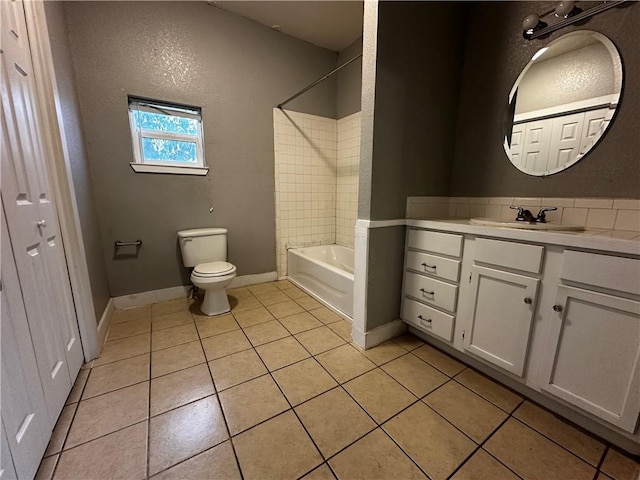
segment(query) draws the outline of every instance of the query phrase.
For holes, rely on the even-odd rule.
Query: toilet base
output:
[[[200,307],[201,312],[208,316],[220,315],[229,312],[231,309],[225,289],[221,288],[222,289],[210,290],[205,290],[204,298]]]

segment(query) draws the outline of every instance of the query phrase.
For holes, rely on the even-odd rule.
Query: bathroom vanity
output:
[[[408,220],[402,306],[402,318],[413,331],[432,343],[588,429],[637,454],[640,450],[640,435],[637,431],[640,401],[640,242],[584,233],[519,230],[471,224],[468,220],[448,221]]]

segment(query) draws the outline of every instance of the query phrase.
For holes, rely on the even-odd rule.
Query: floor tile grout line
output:
[[[150,468],[151,446],[151,396],[152,390],[151,386],[152,376],[152,354],[153,353],[149,352],[149,367],[148,371],[149,375],[148,399],[147,414],[147,418],[146,441],[146,451],[145,478],[148,479],[150,475]]]
[[[223,406],[219,394],[220,393],[217,387],[206,353],[199,330],[197,332],[203,354],[205,358],[205,362],[215,392],[216,400],[222,416],[228,437],[228,440],[231,446],[236,464],[241,480],[245,480],[243,475],[235,445],[232,440],[232,436]]]
[[[58,457],[55,463],[54,468],[51,474],[51,480],[53,480],[60,462],[70,432],[76,417],[80,404],[81,399],[89,379],[91,375],[91,368],[90,368],[86,378],[81,392],[78,401],[76,406],[70,423],[66,433],[63,441],[60,447],[60,451],[57,453]],[[48,457],[42,457],[40,464],[46,458],[48,458],[57,454],[53,454]],[[66,403],[62,408],[66,407]],[[77,376],[76,379],[77,382]]]
[[[562,445],[557,441],[550,437],[546,434],[538,430],[534,427],[529,425],[512,414],[510,417],[524,426],[532,430],[544,438],[567,452],[576,458],[590,467],[595,468],[597,471],[597,466],[592,465],[591,463],[581,457],[576,453],[567,448],[566,446]]]
[[[478,443],[474,441],[476,443],[476,447],[458,466],[447,478],[448,480],[454,475],[481,449],[493,457],[497,461],[506,468],[513,473],[519,478],[523,478],[515,472],[508,466],[489,452],[483,449],[483,447],[489,439],[499,431],[506,423],[511,417],[511,414],[507,414],[507,415],[487,436],[484,440]]]
[[[556,416],[553,412],[545,408],[545,407],[530,399],[524,398],[522,402],[514,409],[511,415],[522,424],[538,433],[555,444],[570,452],[581,460],[594,468],[598,468],[599,461],[594,465],[586,459],[581,457],[578,453],[571,451],[568,447],[564,446],[547,434],[538,429],[536,426],[530,424],[514,415],[524,403],[528,402],[537,407],[555,416]],[[571,421],[560,418],[559,420],[565,425],[570,427],[592,439],[600,443],[606,447],[608,446],[608,441],[598,437],[583,429],[578,425],[573,424]]]
[[[594,480],[597,480],[597,476],[598,477],[600,472],[607,474],[601,470],[607,455],[610,449],[610,448],[609,444],[607,444],[602,454],[597,466],[596,471],[594,478]]]

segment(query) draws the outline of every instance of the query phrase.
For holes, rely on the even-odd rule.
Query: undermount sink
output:
[[[583,231],[584,227],[580,226],[547,222],[548,223],[532,223],[521,221],[506,221],[487,218],[473,218],[469,220],[471,224],[493,226],[507,228],[538,230],[563,231]]]

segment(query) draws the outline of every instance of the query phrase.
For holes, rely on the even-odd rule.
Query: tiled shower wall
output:
[[[360,135],[360,113],[338,120],[295,112],[274,109],[275,186],[277,270],[279,277],[285,277],[287,270],[286,248],[339,243],[353,248],[357,200],[358,167]]]
[[[337,120],[337,176],[336,180],[337,186],[336,211],[336,244],[354,248],[355,221],[357,216],[358,184],[360,149],[360,113],[359,112]]]

